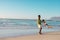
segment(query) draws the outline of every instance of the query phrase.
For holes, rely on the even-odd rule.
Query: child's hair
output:
[[[44,20],[43,18],[42,22],[46,21]]]

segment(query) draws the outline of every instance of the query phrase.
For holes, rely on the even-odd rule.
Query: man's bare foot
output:
[[[42,34],[40,31],[39,34]]]

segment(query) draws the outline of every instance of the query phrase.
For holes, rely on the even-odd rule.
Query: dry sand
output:
[[[60,32],[50,32],[48,33],[44,33],[41,35],[39,34],[26,36],[14,37],[2,38],[0,38],[0,40],[60,40]]]

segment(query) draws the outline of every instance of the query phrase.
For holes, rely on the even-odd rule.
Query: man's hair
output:
[[[41,17],[39,14],[38,17]]]

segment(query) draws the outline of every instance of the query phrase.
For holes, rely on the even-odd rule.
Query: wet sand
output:
[[[1,38],[0,39],[1,40],[60,40],[60,32],[47,32],[49,33],[44,33],[40,35],[41,34],[36,33],[38,34],[33,35],[21,36],[13,37]]]

